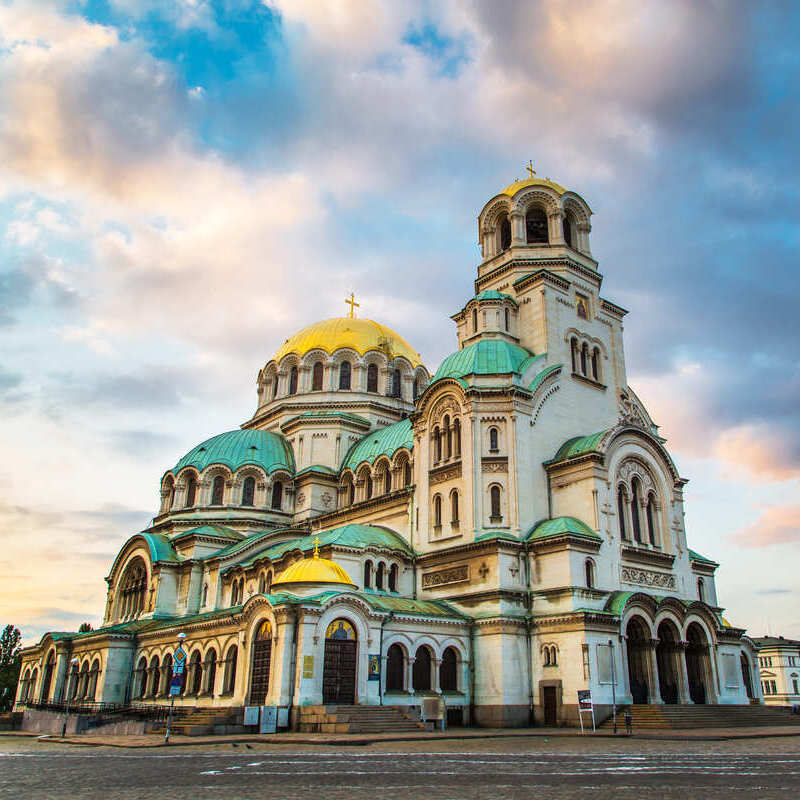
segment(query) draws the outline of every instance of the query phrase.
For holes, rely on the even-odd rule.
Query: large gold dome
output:
[[[515,181],[504,189],[499,193],[512,197],[521,189],[530,186],[542,186],[551,188],[561,195],[567,192],[566,188],[555,182],[550,180],[537,177],[532,177],[527,179]]]
[[[383,351],[390,359],[396,356],[404,357],[415,367],[422,363],[420,354],[412,348],[408,342],[393,330],[372,320],[346,317],[339,317],[317,322],[303,329],[285,341],[275,355],[275,360],[279,361],[285,356],[292,353],[302,356],[314,349],[321,349],[330,354],[341,348],[350,348],[362,355],[371,350]]]
[[[293,564],[280,574],[272,584],[272,588],[286,584],[313,584],[317,583],[330,584],[341,584],[351,587],[355,587],[348,574],[342,567],[331,560],[319,557],[315,550],[314,556],[303,559]]]

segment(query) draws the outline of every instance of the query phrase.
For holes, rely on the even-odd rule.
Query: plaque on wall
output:
[[[676,584],[675,576],[671,574],[624,566],[621,569],[621,581],[625,583],[638,585],[648,587],[652,587],[674,589]]]
[[[422,588],[434,588],[442,585],[455,583],[469,581],[469,565],[464,564],[438,571],[425,573],[422,576]]]

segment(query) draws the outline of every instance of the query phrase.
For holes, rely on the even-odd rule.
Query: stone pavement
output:
[[[209,745],[234,745],[250,743],[270,745],[366,746],[381,742],[457,741],[563,737],[572,738],[585,736],[595,739],[628,739],[624,731],[615,735],[609,730],[582,733],[576,728],[539,728],[518,729],[456,728],[443,732],[422,731],[411,733],[389,734],[327,734],[283,733],[263,735],[250,734],[215,736],[171,736],[169,745],[165,744],[163,735],[116,736],[93,736],[87,735],[64,737],[20,732],[0,732],[0,736],[21,736],[38,738],[39,742],[91,746],[100,746],[126,748],[152,748]],[[774,726],[776,727],[685,729],[649,730],[638,734],[634,729],[633,738],[639,740],[684,741],[722,741],[784,737],[800,737],[799,726]]]

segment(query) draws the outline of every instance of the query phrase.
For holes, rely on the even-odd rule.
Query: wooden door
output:
[[[325,645],[323,679],[323,704],[355,704],[355,697],[356,662],[357,654],[357,642],[352,640],[327,639]]]
[[[557,692],[556,687],[543,687],[544,721],[545,726],[555,726],[557,723]]]
[[[253,659],[250,692],[250,705],[263,705],[269,688],[269,683],[271,659],[271,639],[254,641],[253,648]]]

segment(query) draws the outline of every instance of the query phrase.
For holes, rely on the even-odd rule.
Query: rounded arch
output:
[[[369,638],[369,628],[366,620],[370,613],[370,609],[365,602],[353,595],[341,594],[330,599],[325,606],[323,612],[318,619],[314,629],[314,634],[320,642],[324,641],[326,631],[331,622],[340,617],[351,623],[356,631],[356,638],[359,643],[366,643]]]
[[[116,588],[116,594],[114,614],[114,619],[133,619],[139,616],[145,609],[146,593],[149,582],[149,565],[142,553],[133,553],[123,566]]]
[[[412,686],[415,692],[424,691],[431,691],[433,684],[433,671],[435,656],[435,652],[434,648],[426,643],[415,643],[415,647],[413,656],[414,660],[412,668]]]

